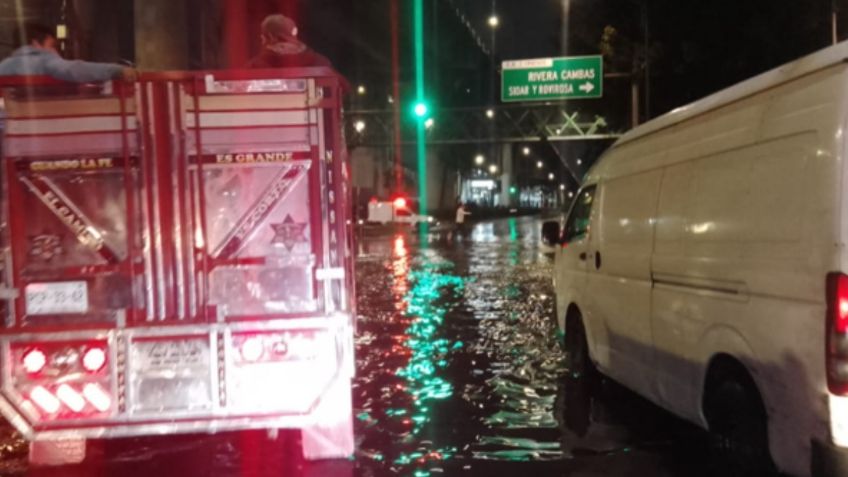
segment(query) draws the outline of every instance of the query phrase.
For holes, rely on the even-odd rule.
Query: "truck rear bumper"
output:
[[[96,375],[96,387],[109,397],[99,410],[85,393],[90,377],[82,372],[69,373],[62,383],[54,383],[52,377],[15,372],[7,365],[1,371],[0,412],[29,440],[89,439],[184,433],[204,433],[256,429],[308,428],[342,420],[336,409],[349,408],[353,353],[352,332],[347,315],[310,319],[175,327],[29,335],[0,339],[0,347],[6,363],[20,361],[19,350],[37,348],[49,355],[63,356],[64,349],[93,338],[96,343],[108,343],[106,371]],[[246,362],[247,341],[253,342],[254,360]],[[36,401],[36,389],[43,401]]]
[[[814,439],[812,443],[811,474],[814,477],[831,477],[844,476],[848,475],[848,448],[839,447]]]

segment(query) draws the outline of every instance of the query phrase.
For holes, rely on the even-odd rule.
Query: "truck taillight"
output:
[[[83,389],[83,394],[92,405],[96,409],[101,412],[106,412],[111,408],[112,400],[108,393],[97,383],[87,383]]]
[[[34,403],[35,402],[39,409],[49,414],[53,414],[59,411],[61,403],[54,395],[43,386],[37,385],[30,390],[30,397]]]
[[[96,347],[91,347],[86,350],[83,356],[83,366],[89,373],[95,373],[102,369],[106,362],[106,355],[103,348],[95,346]]]
[[[843,396],[848,395],[848,275],[840,273],[830,273],[827,278],[827,328],[826,345],[827,349],[826,360],[828,388],[832,394]]]
[[[35,420],[48,421],[99,417],[113,410],[113,400],[110,394],[111,373],[109,369],[108,344],[105,339],[66,342],[56,341],[42,341],[34,343],[13,343],[11,347],[11,362],[17,365],[12,369],[13,379],[12,383],[20,404]]]
[[[22,359],[22,364],[26,372],[30,374],[36,374],[43,370],[47,362],[47,358],[43,351],[37,348],[33,348],[25,352]]]
[[[60,401],[62,401],[68,408],[74,412],[79,413],[85,408],[86,402],[78,391],[68,384],[62,384],[57,389],[56,394]]]

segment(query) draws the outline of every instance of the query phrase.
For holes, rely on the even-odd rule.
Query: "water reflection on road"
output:
[[[398,231],[360,238],[357,263],[358,297],[357,375],[353,389],[358,454],[350,461],[309,463],[300,458],[297,432],[284,432],[271,442],[260,432],[130,439],[97,444],[83,466],[38,470],[25,468],[25,445],[8,427],[0,429],[0,475],[205,476],[369,476],[512,475],[529,472],[536,476],[699,475],[701,435],[611,383],[587,383],[567,379],[554,327],[554,300],[550,277],[552,257],[539,247],[539,221],[517,218],[476,225],[468,237],[432,235],[422,242],[417,235]]]

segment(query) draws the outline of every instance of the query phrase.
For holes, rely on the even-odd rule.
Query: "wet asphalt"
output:
[[[540,221],[535,218],[514,218],[476,224],[464,238],[445,231],[424,236],[405,230],[370,231],[359,238],[357,247],[357,376],[353,386],[357,448],[356,457],[347,461],[309,463],[300,458],[298,432],[283,432],[273,441],[260,432],[249,432],[125,439],[93,443],[84,464],[59,468],[27,468],[25,442],[7,425],[0,427],[0,475],[189,477],[194,476],[461,476],[707,476],[706,433],[674,418],[612,382],[587,383],[569,378],[555,330],[553,290],[550,277],[553,258],[540,244]]]

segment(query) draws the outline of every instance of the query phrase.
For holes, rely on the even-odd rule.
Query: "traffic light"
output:
[[[428,115],[429,111],[429,107],[426,101],[420,100],[414,104],[413,112],[416,118],[420,120],[426,119]]]
[[[513,195],[517,194],[518,191],[516,186],[510,186],[509,189],[509,193]]]

